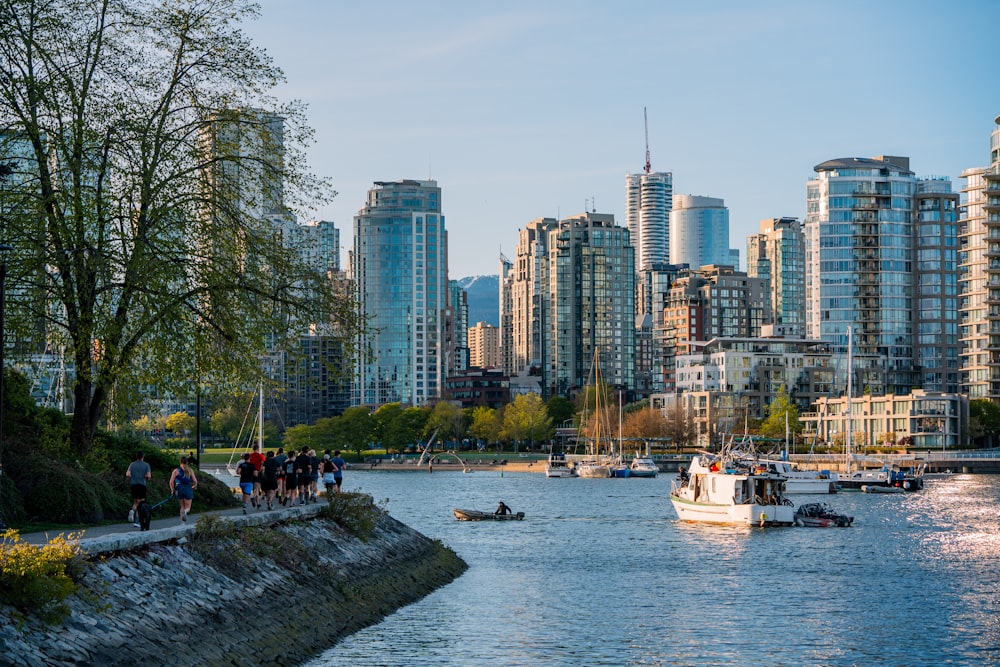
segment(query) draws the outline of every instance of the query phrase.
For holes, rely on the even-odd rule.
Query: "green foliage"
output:
[[[255,563],[261,559],[269,559],[285,569],[296,569],[313,564],[314,558],[300,542],[290,539],[280,531],[268,526],[254,527],[240,527],[215,515],[204,515],[197,521],[191,542],[192,548],[201,559],[215,568],[235,578],[244,576],[255,568]]]
[[[576,406],[568,399],[561,395],[554,395],[546,401],[546,409],[554,425],[558,426],[572,419],[576,411]]]
[[[504,438],[517,442],[527,440],[532,448],[535,441],[546,441],[551,438],[553,431],[553,422],[546,409],[545,405],[538,394],[518,394],[513,402],[506,407],[501,434]]]
[[[312,134],[299,103],[278,104],[269,93],[284,77],[265,51],[250,42],[240,24],[258,11],[248,0],[105,2],[11,0],[0,4],[0,52],[14,55],[16,75],[0,76],[0,114],[7,146],[0,144],[0,156],[18,150],[15,171],[0,190],[4,241],[14,247],[8,258],[8,330],[29,349],[45,340],[59,340],[72,366],[76,403],[71,434],[73,450],[85,456],[108,408],[125,413],[152,392],[194,395],[195,382],[232,391],[255,381],[268,348],[286,350],[297,345],[300,331],[315,322],[337,337],[349,359],[362,324],[345,280],[330,276],[278,240],[275,218],[249,212],[311,207],[334,194],[327,181],[312,176],[304,155]],[[280,134],[275,131],[271,113],[283,120]],[[290,209],[282,222],[294,225]]]
[[[348,493],[332,494],[328,496],[328,504],[322,508],[320,515],[335,522],[341,527],[348,532],[364,541],[368,540],[374,532],[379,520],[386,512],[385,508],[375,503],[372,497],[366,494],[350,492]]]
[[[345,449],[353,450],[359,458],[363,450],[367,448],[371,440],[374,423],[368,407],[357,406],[346,409],[342,415],[338,418],[339,434]]]
[[[79,588],[73,575],[81,576],[86,559],[78,544],[79,534],[70,534],[68,539],[61,533],[40,548],[24,542],[16,530],[8,530],[0,535],[0,604],[10,605],[24,612],[32,614],[45,622],[56,623],[64,619],[69,613],[69,608],[64,603],[65,599]]]
[[[461,408],[454,404],[446,401],[440,401],[434,407],[424,426],[423,437],[428,438],[437,430],[439,440],[460,440],[466,435],[467,429],[466,417]]]
[[[779,389],[778,393],[766,408],[767,416],[759,426],[760,435],[773,438],[783,438],[786,433],[786,414],[787,418],[788,430],[792,437],[802,429],[799,419],[797,406],[791,402],[786,388],[783,384]]]
[[[498,411],[488,407],[480,406],[472,410],[471,422],[468,431],[470,435],[477,439],[488,443],[496,441],[499,438],[501,423],[498,419]]]
[[[969,403],[969,414],[970,418],[969,435],[974,442],[986,438],[992,438],[1000,432],[1000,405],[988,399],[972,399]]]
[[[194,430],[196,423],[195,417],[184,412],[177,412],[170,415],[166,419],[166,429],[178,435],[186,434]]]

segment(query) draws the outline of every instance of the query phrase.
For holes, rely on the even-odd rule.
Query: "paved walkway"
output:
[[[312,515],[312,508],[318,508],[326,503],[325,498],[321,497],[320,502],[292,508],[278,506],[273,510],[248,508],[245,522],[242,508],[237,508],[194,513],[189,514],[187,522],[181,523],[178,513],[168,518],[154,519],[151,523],[149,531],[143,531],[127,522],[88,527],[83,529],[68,529],[45,532],[22,533],[21,537],[25,542],[41,546],[60,533],[68,533],[82,530],[81,544],[89,554],[95,552],[87,546],[92,543],[100,546],[96,551],[103,551],[106,544],[118,545],[125,547],[182,537],[191,533],[200,516],[215,515],[231,518],[235,521],[249,525],[273,522],[288,514],[300,515],[305,514]],[[167,506],[172,506],[173,511],[179,511],[176,503],[167,502]],[[131,537],[127,540],[101,538],[124,538]]]

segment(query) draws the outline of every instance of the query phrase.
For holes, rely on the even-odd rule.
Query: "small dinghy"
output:
[[[901,494],[906,493],[906,490],[900,487],[892,486],[870,485],[863,485],[860,487],[862,492],[872,494]]]
[[[491,512],[455,508],[453,511],[455,518],[460,521],[498,521],[523,520],[525,515],[524,512],[520,512],[507,514],[498,514]]]
[[[808,503],[800,506],[795,510],[795,525],[809,527],[846,527],[852,525],[853,517],[838,513],[825,503]]]

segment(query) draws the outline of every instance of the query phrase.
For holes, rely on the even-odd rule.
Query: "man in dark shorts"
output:
[[[281,501],[282,506],[289,504],[294,505],[298,492],[297,488],[298,478],[296,460],[295,456],[289,455],[286,460],[285,465],[284,491]]]
[[[312,463],[312,457],[310,456],[308,446],[304,446],[296,459],[296,472],[298,479],[298,483],[299,505],[305,505],[308,499],[310,485],[312,481],[312,474],[313,470]]]
[[[126,472],[126,477],[130,483],[130,488],[133,504],[128,514],[128,521],[138,526],[136,514],[136,510],[141,502],[146,500],[147,496],[147,481],[151,479],[151,466],[145,461],[143,452],[136,452]]]
[[[268,451],[265,459],[262,465],[260,480],[261,489],[267,504],[267,510],[273,509],[273,505],[278,486],[278,472],[280,468],[273,451]]]

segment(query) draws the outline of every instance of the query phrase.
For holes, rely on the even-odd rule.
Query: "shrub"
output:
[[[21,611],[32,614],[47,622],[54,623],[62,620],[69,614],[69,607],[63,601],[70,595],[76,592],[78,586],[71,574],[82,575],[82,567],[85,557],[77,541],[80,533],[70,533],[68,538],[61,533],[40,548],[24,542],[16,530],[7,530],[0,537],[0,602],[14,607]]]
[[[372,535],[380,519],[385,512],[384,507],[376,504],[371,496],[367,494],[350,492],[350,493],[328,494],[328,504],[321,510],[321,516],[333,521],[346,531],[365,541]]]

